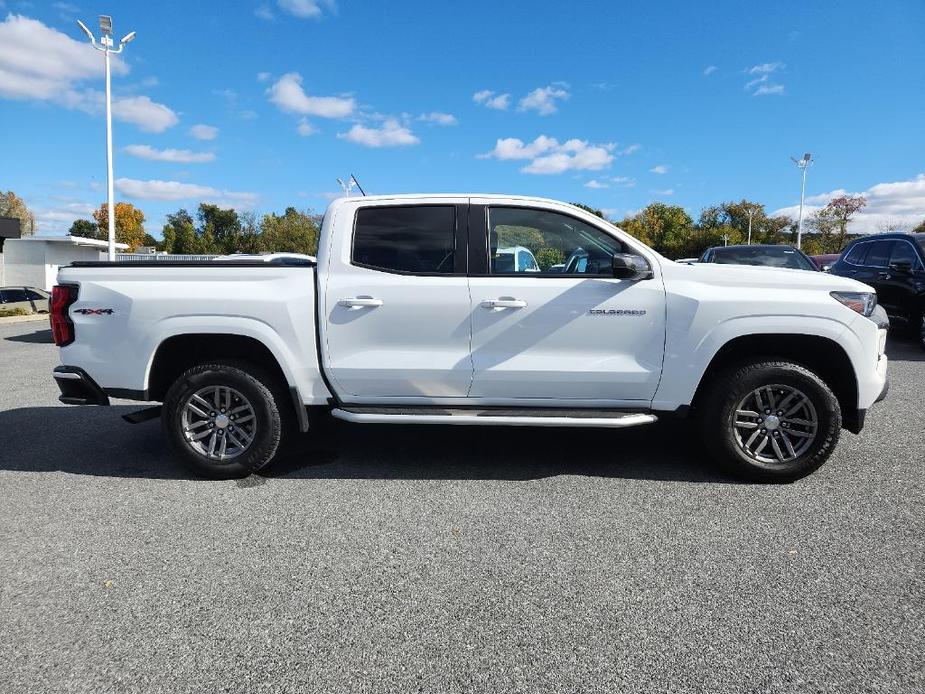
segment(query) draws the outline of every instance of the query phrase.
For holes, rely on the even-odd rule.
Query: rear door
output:
[[[581,220],[562,210],[496,205],[473,198],[470,213],[470,269],[473,381],[469,396],[499,404],[566,404],[646,405],[656,391],[661,371],[665,336],[665,292],[657,262],[651,261],[654,278],[636,281],[616,279],[612,273],[612,254],[632,250],[612,232]],[[497,249],[520,245],[529,249],[539,265],[538,271],[523,271],[498,262]],[[570,258],[579,260],[563,270],[550,271]]]
[[[434,199],[425,204],[409,204],[398,201],[369,204],[349,202],[339,208],[332,223],[333,235],[321,305],[323,347],[326,371],[338,396],[346,402],[423,402],[443,398],[465,398],[471,383],[469,295],[466,273],[466,230],[468,206],[465,199]]]

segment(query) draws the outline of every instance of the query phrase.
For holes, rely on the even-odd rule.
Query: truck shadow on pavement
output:
[[[263,479],[414,479],[531,480],[562,475],[575,475],[654,480],[727,483],[732,481],[716,470],[703,453],[692,426],[675,420],[626,430],[466,426],[354,425],[325,417],[313,425],[311,433],[296,436],[269,467],[257,473]],[[122,421],[121,416],[139,407],[118,405],[109,407],[29,407],[0,412],[0,470],[32,472],[60,472],[83,475],[174,480],[199,480],[168,454],[157,420],[134,425]]]
[[[15,342],[38,344],[43,344],[45,343],[52,344],[53,342],[52,334],[50,328],[45,328],[47,329],[37,330],[32,333],[11,335],[4,338],[8,341]]]

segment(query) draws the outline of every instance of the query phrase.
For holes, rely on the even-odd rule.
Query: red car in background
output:
[[[821,271],[828,272],[833,264],[840,258],[840,254],[822,254],[809,256]]]

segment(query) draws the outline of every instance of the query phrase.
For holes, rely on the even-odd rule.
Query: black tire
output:
[[[714,376],[697,409],[704,443],[712,458],[732,475],[751,481],[778,483],[791,482],[812,473],[828,459],[838,442],[841,429],[841,413],[838,400],[829,387],[815,374],[803,366],[785,361],[754,361],[741,363]],[[805,402],[797,419],[777,416],[779,412],[773,409],[757,412],[758,405],[739,407],[743,402],[771,404],[768,399],[775,397],[788,411],[796,403]],[[764,389],[758,401],[754,400],[754,392],[767,387],[771,388],[770,396]],[[756,451],[763,441],[765,447],[770,443],[771,452]],[[810,422],[815,417],[815,427],[793,422]],[[769,457],[775,460],[758,459]]]
[[[914,335],[923,349],[925,349],[925,305],[920,309],[917,324],[914,325]]]
[[[273,458],[280,446],[289,413],[283,390],[274,378],[248,362],[217,361],[196,366],[183,373],[168,390],[162,409],[162,429],[172,452],[197,474],[213,479],[233,479],[246,477],[267,465]],[[200,404],[192,399],[196,394],[215,386],[235,394],[234,404],[246,403],[251,409],[243,412],[253,414],[252,438],[243,449],[228,460],[217,460],[196,447],[196,443],[188,441],[184,433],[184,411],[189,403]],[[195,425],[202,425],[203,420],[215,432],[216,419],[199,418]],[[247,424],[239,424],[237,434],[241,441],[245,441]],[[219,415],[218,406],[205,415]],[[205,431],[205,426],[201,426],[197,431]],[[233,421],[228,430],[235,429]]]

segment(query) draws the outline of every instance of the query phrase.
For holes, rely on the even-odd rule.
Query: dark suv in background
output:
[[[925,234],[895,233],[885,233],[856,239],[850,243],[830,269],[832,274],[853,278],[870,285],[876,289],[878,300],[890,317],[908,325],[925,347]]]

